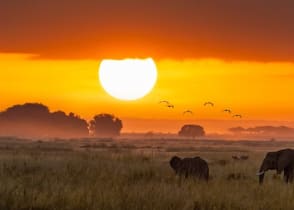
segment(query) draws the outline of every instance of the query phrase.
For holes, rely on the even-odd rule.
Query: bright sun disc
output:
[[[152,58],[146,59],[135,59],[113,60],[103,60],[100,65],[99,71],[99,75],[100,83],[107,93],[114,97],[118,99],[125,100],[134,100],[139,99],[143,97],[151,91],[155,84],[157,79],[157,71],[155,63]]]

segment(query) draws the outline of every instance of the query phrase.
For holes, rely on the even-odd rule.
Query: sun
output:
[[[156,83],[157,79],[157,70],[155,62],[151,57],[146,59],[133,59],[113,60],[105,59],[100,63],[99,72],[99,79],[102,86],[107,93],[113,97],[122,100],[136,100],[141,98],[147,95],[153,88]]]

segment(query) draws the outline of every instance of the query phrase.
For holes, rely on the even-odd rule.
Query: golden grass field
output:
[[[281,177],[277,176],[272,172],[266,174],[264,185],[259,187],[257,176],[255,175],[266,152],[283,148],[294,147],[294,142],[245,142],[181,140],[97,140],[93,139],[75,140],[33,141],[8,138],[1,138],[0,143],[0,209],[7,210],[122,210],[239,210],[279,210],[294,209],[294,184],[284,184]],[[194,180],[181,181],[170,168],[168,162],[173,155],[184,157],[200,156],[208,161],[211,177],[208,183]],[[249,154],[249,160],[243,161],[232,160],[231,155]]]

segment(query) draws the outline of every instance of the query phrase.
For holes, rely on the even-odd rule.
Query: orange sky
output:
[[[294,0],[173,0],[89,0],[85,1],[77,0],[33,0],[29,1],[19,0],[10,0],[8,1],[0,1],[0,52],[21,53],[35,54],[42,58],[67,59],[92,59],[138,57],[152,57],[156,59],[179,59],[216,58],[230,60],[257,61],[294,61],[294,28],[293,24],[294,14],[293,10]]]
[[[245,120],[290,121],[294,120],[294,99],[290,96],[294,94],[293,82],[294,78],[293,63],[232,62],[213,59],[191,60],[156,60],[158,71],[158,81],[152,92],[142,99],[131,102],[120,101],[109,96],[102,88],[98,81],[98,69],[100,61],[96,60],[33,60],[28,55],[12,54],[0,54],[0,84],[1,106],[2,110],[13,104],[28,102],[42,102],[53,110],[59,110],[72,111],[87,119],[98,113],[105,112],[112,113],[123,119],[149,119],[158,120],[162,119],[188,121],[199,121],[205,119],[227,120],[232,122],[232,118],[221,111],[225,108],[231,108],[234,113],[242,114]],[[169,100],[176,106],[173,111],[157,103],[163,99]],[[195,112],[194,116],[183,116],[182,111],[189,108]],[[217,105],[213,108],[208,108],[203,106],[204,101],[212,101]],[[136,131],[134,123],[130,122],[129,127],[125,127],[125,131]],[[234,120],[238,126],[243,121]],[[146,130],[153,129],[147,127],[148,123],[146,123]]]
[[[240,125],[245,121],[255,122],[263,120],[264,124],[272,124],[278,121],[287,125],[294,120],[294,90],[293,86],[294,76],[294,35],[293,14],[294,0],[242,0],[238,1],[234,0],[172,0],[168,1],[164,0],[91,0],[87,1],[73,0],[28,1],[18,0],[0,1],[0,109],[4,109],[14,104],[29,102],[42,102],[53,110],[72,111],[87,119],[98,113],[105,112],[113,113],[126,121],[124,131],[136,131],[137,119],[149,119],[145,127],[141,122],[139,131],[150,130],[163,130],[164,124],[170,122],[168,129],[174,131],[179,128],[177,122],[204,122],[202,120],[224,120],[229,125]],[[159,76],[157,84],[151,93],[142,99],[131,102],[125,102],[114,99],[104,92],[98,81],[98,66],[102,59],[131,58],[135,57],[143,58],[152,57],[156,61]],[[233,112],[244,115],[243,121],[233,119],[220,111],[225,108],[231,108]],[[177,107],[172,111],[159,105],[158,100],[168,99]],[[204,101],[213,101],[217,105],[212,109],[203,107]],[[182,111],[189,108],[195,112],[194,116],[183,116]],[[212,128],[223,127],[222,123]],[[152,123],[156,121],[162,124]]]

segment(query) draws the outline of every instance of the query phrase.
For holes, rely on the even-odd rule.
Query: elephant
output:
[[[199,157],[189,158],[184,158],[182,159],[176,156],[175,156],[171,158],[170,163],[171,168],[175,171],[176,175],[178,175],[181,177],[185,176],[184,177],[186,178],[191,177],[197,178],[201,180],[205,180],[208,181],[209,177],[209,168],[207,162]]]
[[[294,150],[292,149],[285,149],[274,152],[268,152],[265,157],[262,163],[259,171],[256,176],[259,176],[259,183],[262,184],[264,179],[265,172],[268,170],[276,170],[277,174],[281,174],[283,170],[284,172],[284,180],[286,183],[294,181],[293,180],[294,176]]]

